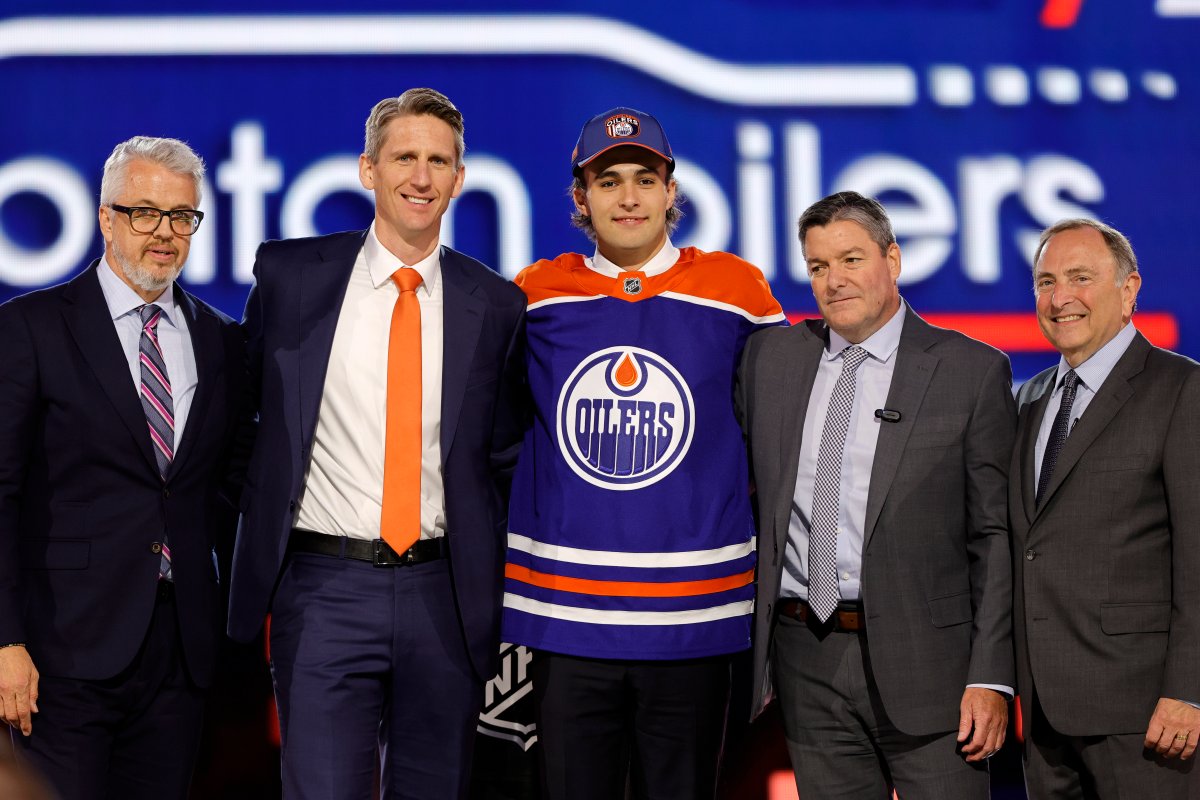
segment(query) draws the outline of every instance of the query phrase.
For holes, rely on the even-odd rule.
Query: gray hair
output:
[[[877,201],[853,191],[844,191],[830,195],[815,203],[803,212],[798,221],[799,240],[803,251],[808,230],[814,227],[822,227],[838,221],[851,221],[860,224],[885,255],[890,245],[896,243],[896,238],[889,218],[883,206]]]
[[[679,189],[677,180],[673,177],[668,177],[668,187],[673,183],[676,188],[673,205],[666,210],[665,219],[667,234],[672,235],[685,215],[681,206],[688,201]],[[597,236],[591,217],[575,208],[572,213],[571,218],[572,225],[584,233],[591,242],[596,242]],[[575,191],[587,192],[582,176],[576,176],[566,192],[573,198]]]
[[[1046,246],[1052,237],[1065,231],[1090,227],[1101,235],[1116,265],[1116,283],[1121,286],[1130,275],[1139,271],[1136,256],[1127,237],[1116,229],[1100,221],[1084,218],[1063,219],[1043,231],[1039,239],[1035,253],[1034,261],[1035,267],[1040,261]]]
[[[371,111],[365,125],[364,153],[372,163],[376,163],[383,143],[385,129],[392,120],[402,116],[432,116],[445,122],[455,134],[456,158],[456,168],[462,166],[465,152],[464,124],[462,114],[446,96],[431,88],[414,88],[406,91],[398,97],[386,98],[378,102]]]
[[[131,161],[142,160],[156,164],[175,174],[189,176],[194,180],[197,206],[202,195],[202,182],[206,171],[203,159],[193,151],[189,145],[179,139],[136,136],[116,145],[104,165],[100,191],[100,205],[110,206],[124,187],[126,174]]]

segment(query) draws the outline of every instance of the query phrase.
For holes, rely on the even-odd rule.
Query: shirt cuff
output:
[[[993,690],[1006,696],[1007,700],[1011,700],[1015,694],[1014,688],[1006,685],[995,684],[975,683],[977,684],[968,684],[966,688],[984,688]]]

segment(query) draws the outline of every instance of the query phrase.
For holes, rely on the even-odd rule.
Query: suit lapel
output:
[[[1062,485],[1084,453],[1106,428],[1134,391],[1128,381],[1143,370],[1150,346],[1139,332],[1100,387],[1073,429],[1069,433],[1060,453],[1048,486],[1036,514],[1039,515],[1047,507],[1058,488]]]
[[[881,423],[872,468],[864,525],[864,553],[869,544],[906,447],[907,442],[939,360],[927,351],[937,340],[933,328],[923,321],[911,308],[907,308],[886,406],[900,412],[902,418],[896,423]]]
[[[295,266],[300,289],[300,299],[295,331],[299,356],[298,388],[302,463],[306,460],[311,448],[334,336],[351,274],[366,236],[365,232],[350,234],[327,243],[312,259]]]
[[[1018,444],[1020,455],[1020,470],[1016,476],[1010,476],[1010,480],[1019,480],[1023,506],[1027,521],[1032,521],[1036,513],[1036,486],[1037,480],[1035,454],[1037,435],[1053,392],[1057,369],[1051,368],[1044,379],[1037,377],[1031,380],[1040,381],[1041,385],[1032,387],[1033,397],[1021,411],[1025,418],[1021,431],[1021,438]]]
[[[764,365],[763,371],[771,370],[783,374],[783,407],[779,416],[780,427],[777,433],[780,448],[779,457],[780,491],[775,513],[779,552],[783,552],[786,542],[794,492],[787,491],[788,486],[794,488],[797,480],[798,464],[807,409],[825,345],[822,336],[816,334],[810,325],[824,327],[820,322],[807,321],[798,325],[791,334],[783,337],[784,346],[776,353],[776,359]]]
[[[448,457],[454,438],[466,388],[470,367],[473,362],[486,308],[486,301],[478,295],[478,284],[467,272],[459,255],[450,248],[443,247],[441,261],[443,285],[443,363],[440,443],[443,464]]]
[[[145,416],[136,388],[131,378],[130,367],[121,344],[96,273],[99,260],[95,260],[85,272],[71,281],[63,295],[68,302],[64,310],[65,321],[72,336],[122,422],[128,429],[147,464],[158,474],[158,466],[153,452]]]
[[[197,370],[197,383],[181,440],[178,445],[168,473],[169,478],[179,472],[193,449],[200,429],[207,414],[217,367],[223,348],[221,338],[219,322],[212,314],[196,305],[190,295],[177,286],[174,291],[176,304],[186,319]]]

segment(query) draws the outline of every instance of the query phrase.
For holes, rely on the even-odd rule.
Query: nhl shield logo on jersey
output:
[[[636,137],[640,131],[640,122],[637,117],[627,114],[619,114],[608,118],[605,122],[605,127],[607,135],[611,138],[629,138]]]
[[[668,476],[679,464],[689,450],[694,431],[695,408],[690,390],[678,371],[663,357],[650,351],[634,347],[611,347],[585,357],[562,386],[557,409],[557,438],[561,453],[576,474],[593,485],[615,490],[633,490],[648,486]]]
[[[626,294],[633,295],[640,294],[642,290],[641,279],[635,277],[633,278],[625,278],[623,284],[623,289]]]

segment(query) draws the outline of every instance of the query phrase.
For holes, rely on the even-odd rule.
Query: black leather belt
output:
[[[312,553],[369,562],[377,566],[409,566],[443,558],[447,551],[444,537],[419,540],[407,550],[398,554],[382,539],[366,540],[330,535],[302,529],[293,528],[289,537],[288,548],[294,552]]]
[[[781,598],[777,605],[777,614],[782,615],[819,628],[828,628],[835,631],[852,632],[864,631],[866,626],[862,603],[839,602],[836,610],[826,622],[820,622],[806,601],[795,598]]]

